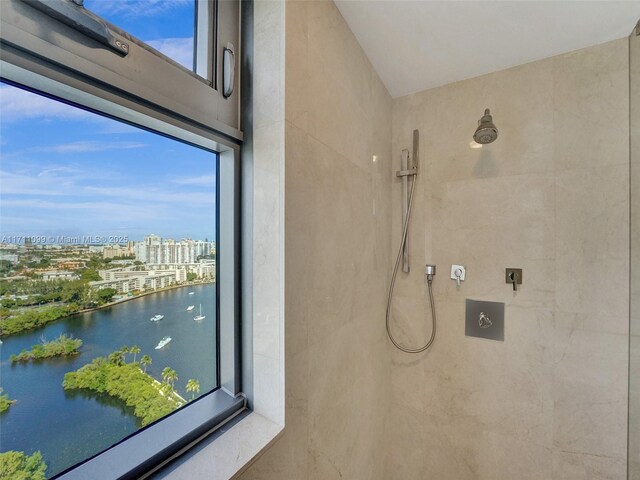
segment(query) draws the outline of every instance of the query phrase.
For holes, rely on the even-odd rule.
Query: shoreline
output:
[[[34,328],[17,332],[9,335],[0,336],[0,341],[6,341],[13,336],[18,336],[31,333],[37,330],[44,328],[61,320],[83,314],[101,310],[144,297],[146,296],[178,289],[202,285],[215,284],[216,280],[211,280],[209,281],[203,281],[195,283],[176,285],[154,290],[118,300],[114,302],[110,302],[102,305],[77,311],[70,314],[47,323],[41,326]]]
[[[142,372],[146,375],[147,375],[153,380],[154,384],[158,391],[158,393],[164,397],[167,397],[161,389],[162,383],[149,374]],[[185,405],[188,403],[172,386],[173,392],[173,394],[179,398],[183,403],[184,404],[179,406],[181,406]]]
[[[154,290],[149,292],[141,293],[141,294],[125,298],[112,302],[107,303],[99,306],[77,311],[67,317],[63,317],[59,319],[68,318],[77,315],[107,308],[116,305],[158,293],[189,287],[200,286],[198,285],[216,284],[215,279],[210,281],[206,281],[188,284],[176,285]]]

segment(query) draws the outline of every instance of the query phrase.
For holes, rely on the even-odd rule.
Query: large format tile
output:
[[[266,371],[285,375],[285,433],[243,474],[242,479],[281,479],[384,478],[384,418],[389,403],[387,351],[384,324],[384,298],[388,280],[390,238],[391,160],[391,99],[332,1],[286,2],[286,39],[276,36],[259,47],[275,50],[258,58],[259,66],[275,64],[283,67],[284,75],[262,79],[254,89],[259,98],[254,110],[261,118],[256,126],[255,154],[274,161],[279,157],[284,136],[285,177],[283,186],[273,176],[281,165],[271,162],[255,172],[281,194],[280,201],[285,203],[285,320],[284,347],[276,343],[280,337],[269,327],[274,311],[264,309],[257,323],[258,348],[270,353],[276,344],[286,351],[285,371],[280,373],[269,355],[262,356],[255,374]],[[266,202],[257,209],[259,232],[266,234],[282,225],[271,223],[274,204]],[[275,278],[263,277],[256,298],[265,300],[273,293]],[[277,252],[257,249],[253,256],[265,271]],[[280,392],[260,383],[259,389],[274,406]],[[260,38],[268,34],[269,23],[276,20],[265,17],[256,28]],[[285,95],[284,111],[277,99]],[[256,2],[258,11],[269,2]]]
[[[605,165],[628,165],[629,159],[629,70],[628,41],[627,38],[580,50],[553,58],[554,94],[553,120],[556,167],[558,171],[581,168],[593,168]]]
[[[556,298],[557,308],[562,311],[600,315],[619,318],[628,315],[629,282],[629,223],[628,165],[618,166],[600,167],[595,169],[565,171],[558,174],[556,190],[556,213],[557,223],[556,246],[557,257],[556,280]]]
[[[553,480],[627,480],[627,466],[625,457],[611,457],[600,455],[593,455],[561,451],[554,451],[553,460]],[[636,480],[631,475],[628,480]]]
[[[428,352],[410,357],[389,347],[394,404],[402,410],[386,428],[400,447],[388,458],[387,478],[560,479],[621,479],[625,462],[628,314],[628,214],[628,97],[626,86],[625,45],[622,40],[393,100],[392,158],[410,143],[412,128],[421,129],[421,167],[410,239],[413,253],[439,265],[434,285],[439,324],[435,343]],[[400,277],[394,312],[394,330],[403,341],[419,343],[428,332],[423,274],[416,271]],[[464,302],[466,298],[505,302],[505,342],[494,342],[464,337]],[[468,145],[483,107],[490,107],[501,135],[495,143],[475,150]],[[392,255],[399,241],[400,188],[394,180],[392,194]],[[504,267],[523,267],[524,282],[516,293],[504,281]],[[449,277],[449,267],[456,262],[467,266],[467,279],[459,288]],[[429,427],[428,434],[415,426],[420,422]],[[403,451],[407,451],[407,464],[402,463]],[[391,173],[398,168],[394,157]],[[604,117],[608,123],[597,130]]]
[[[628,346],[628,336],[580,330],[565,330],[558,328],[556,332],[556,342],[555,364],[553,372],[554,418],[554,447],[565,452],[569,452],[621,458],[626,456],[627,426]]]

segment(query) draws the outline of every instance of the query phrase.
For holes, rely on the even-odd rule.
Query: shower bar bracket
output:
[[[396,174],[397,177],[404,177],[414,175],[418,174],[417,173],[417,168],[411,168],[413,169],[397,171]]]

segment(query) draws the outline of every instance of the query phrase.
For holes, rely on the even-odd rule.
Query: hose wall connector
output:
[[[427,280],[430,284],[433,280],[433,277],[436,273],[436,265],[431,265],[427,264],[425,267],[425,274],[427,278]]]

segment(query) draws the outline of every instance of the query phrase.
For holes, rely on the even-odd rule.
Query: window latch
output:
[[[83,0],[21,0],[25,3],[89,37],[90,37],[106,46],[113,51],[125,56],[129,53],[129,44],[117,37],[112,31],[105,21],[90,12],[83,7]]]

